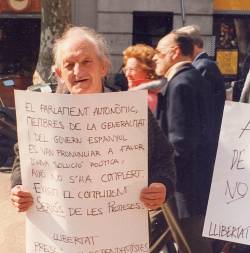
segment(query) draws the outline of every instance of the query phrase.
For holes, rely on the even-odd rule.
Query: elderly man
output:
[[[64,33],[62,37],[55,42],[54,49],[55,71],[61,84],[67,88],[67,93],[76,94],[84,94],[105,92],[102,82],[108,71],[110,64],[106,43],[104,39],[101,35],[90,29],[85,27],[73,27]],[[140,199],[148,209],[158,209],[173,192],[175,183],[175,174],[172,153],[173,155],[173,149],[162,133],[152,115],[149,113],[149,177],[149,186],[141,190]],[[11,200],[19,212],[26,211],[32,205],[33,201],[32,195],[24,189],[21,184],[21,177],[19,157],[17,147],[17,156],[13,167],[13,171],[11,181],[12,185],[11,194]]]
[[[201,75],[191,64],[193,52],[193,45],[192,40],[186,33],[172,32],[160,40],[157,46],[154,58],[156,65],[156,74],[164,77],[165,84],[162,88],[156,115],[161,127],[169,138],[174,147],[177,178],[175,197],[177,209],[177,215],[179,219],[181,227],[189,244],[192,253],[208,253],[213,252],[210,243],[204,238],[202,238],[202,231],[205,209],[203,202],[203,198],[208,195],[207,189],[201,188],[201,183],[206,181],[207,176],[212,172],[198,166],[198,159],[201,154],[199,149],[200,143],[209,137],[204,132],[205,127],[208,123],[207,110],[204,99],[202,88],[204,81]]]

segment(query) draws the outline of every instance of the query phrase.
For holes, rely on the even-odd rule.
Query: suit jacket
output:
[[[204,182],[210,186],[211,170],[199,165],[199,161],[203,159],[205,156],[199,147],[209,139],[209,119],[205,101],[204,100],[204,81],[199,72],[188,62],[178,70],[169,82],[165,79],[165,84],[159,95],[158,107],[156,112],[156,116],[163,131],[168,136],[169,140],[173,145],[175,150],[176,176],[176,193],[175,195],[179,218],[183,218],[205,213],[209,191],[209,187],[204,187]]]
[[[225,85],[223,78],[217,65],[215,61],[211,60],[207,54],[207,53],[203,52],[197,56],[193,62],[193,66],[198,70],[199,70],[204,79],[207,81],[208,87],[207,89],[210,94],[211,98],[209,106],[211,110],[211,119],[213,122],[212,136],[213,146],[213,155],[212,153],[213,158],[212,165],[213,167],[216,154],[220,131],[223,112],[225,101],[226,96]]]

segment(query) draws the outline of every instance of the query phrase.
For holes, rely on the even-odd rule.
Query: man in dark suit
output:
[[[192,252],[193,253],[211,253],[212,249],[209,241],[202,237],[202,230],[205,212],[202,202],[203,196],[208,194],[207,190],[203,193],[199,183],[212,173],[205,168],[198,167],[199,148],[200,144],[208,138],[206,131],[206,127],[209,123],[208,113],[205,101],[203,87],[204,81],[200,73],[191,64],[193,52],[193,43],[191,37],[184,33],[172,32],[160,40],[157,46],[154,58],[156,65],[156,72],[158,76],[163,76],[165,84],[162,88],[156,113],[157,118],[161,127],[173,145],[175,150],[175,154],[176,172],[177,176],[175,197],[177,210],[177,215],[183,232],[186,237]]]
[[[176,31],[188,33],[187,34],[192,38],[194,46],[193,62],[193,66],[198,70],[199,70],[204,79],[206,80],[209,86],[208,88],[212,95],[211,100],[212,98],[211,108],[210,112],[212,112],[212,116],[211,119],[213,120],[212,139],[211,138],[212,143],[211,164],[213,168],[216,156],[219,137],[224,107],[226,95],[224,79],[215,61],[209,58],[208,54],[203,50],[204,43],[200,31],[199,27],[195,25],[190,25],[181,28]]]

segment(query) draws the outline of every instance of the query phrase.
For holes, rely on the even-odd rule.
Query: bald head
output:
[[[166,48],[170,46],[168,45],[175,45],[179,47],[182,55],[188,57],[192,57],[194,48],[192,40],[189,35],[186,34],[186,33],[175,31],[172,32],[168,34],[160,40],[159,45],[159,46],[166,47]]]
[[[180,62],[188,61],[192,61],[193,49],[193,44],[191,38],[186,34],[173,31],[161,39],[158,44],[156,49],[156,53],[153,59],[155,60],[156,64],[156,74],[159,76],[165,76],[167,77],[169,69],[174,65]]]

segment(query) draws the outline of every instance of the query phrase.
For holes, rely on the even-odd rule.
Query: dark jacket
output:
[[[221,125],[225,101],[226,96],[225,85],[222,75],[215,61],[211,60],[207,54],[207,53],[203,52],[197,56],[193,62],[193,66],[199,71],[204,79],[208,82],[209,88],[209,92],[211,92],[211,104],[210,102],[211,107],[212,117],[211,116],[212,122],[212,138],[213,144],[212,163],[212,167],[213,167],[216,155]]]
[[[148,119],[148,172],[149,184],[153,182],[159,182],[163,183],[166,187],[168,196],[172,195],[175,187],[175,170],[172,145],[171,145],[158,126],[157,122],[149,110]],[[14,187],[15,185],[22,184],[21,177],[20,162],[18,148],[17,144],[15,148],[16,156],[13,166],[11,180],[11,187]]]
[[[204,91],[203,89],[204,81],[199,72],[188,62],[178,70],[169,82],[165,79],[166,84],[162,89],[159,97],[159,101],[156,116],[162,129],[174,147],[175,153],[176,175],[176,193],[175,195],[179,218],[189,217],[200,214],[204,214],[207,202],[209,191],[208,187],[204,187],[203,181],[207,182],[207,178],[211,176],[211,171],[198,164],[203,160],[204,156],[200,149],[202,142],[207,143],[209,136],[209,117],[204,99]]]

